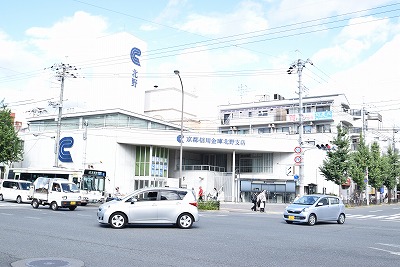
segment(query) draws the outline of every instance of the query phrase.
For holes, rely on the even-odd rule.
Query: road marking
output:
[[[373,247],[369,247],[369,248],[381,251],[387,252],[393,255],[395,255],[400,256],[400,251],[393,251],[385,249]],[[396,244],[377,243],[375,244],[377,245],[384,246],[392,248],[400,248],[400,245]]]
[[[373,211],[368,211],[371,212],[379,212],[384,210],[375,210]]]
[[[390,217],[391,216],[382,215],[380,216],[373,217],[376,219],[381,219]]]
[[[0,213],[0,214],[5,215],[9,215],[9,216],[14,214],[6,213]]]

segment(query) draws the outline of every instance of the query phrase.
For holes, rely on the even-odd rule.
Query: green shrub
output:
[[[198,201],[198,206],[199,210],[219,210],[220,208],[220,202],[218,201],[212,200],[208,200],[206,201]]]

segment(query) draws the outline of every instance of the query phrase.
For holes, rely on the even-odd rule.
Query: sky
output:
[[[101,62],[105,66],[119,64],[117,55],[125,55],[131,51],[119,51],[117,43],[111,58],[100,44],[110,36],[126,33],[145,43],[140,59],[146,69],[140,75],[140,90],[173,87],[180,88],[180,82],[173,70],[179,70],[184,90],[199,96],[198,115],[199,119],[214,119],[218,117],[217,108],[221,104],[256,101],[263,95],[279,94],[288,99],[298,97],[298,74],[288,75],[287,70],[295,62],[299,60],[306,62],[302,74],[303,96],[315,96],[329,94],[345,94],[352,108],[380,113],[384,119],[380,128],[389,130],[400,127],[400,67],[400,2],[390,0],[261,0],[257,1],[223,0],[163,0],[140,1],[136,0],[60,0],[12,1],[0,0],[0,99],[19,117],[28,116],[33,108],[50,109],[48,101],[57,101],[60,93],[60,82],[55,79],[50,67],[61,62],[76,66],[80,86],[71,81],[65,81],[66,107],[83,107],[93,101],[93,91],[81,89],[102,83],[105,73],[97,70],[95,62]],[[97,98],[115,95],[117,90],[98,93]],[[114,69],[111,75],[129,77],[130,73],[119,73]]]

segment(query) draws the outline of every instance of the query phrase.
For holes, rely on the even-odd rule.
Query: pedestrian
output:
[[[257,197],[257,201],[259,204],[260,213],[261,212],[265,212],[266,197],[266,193],[264,189]]]
[[[257,194],[258,193],[254,192],[251,197],[251,202],[252,200],[253,205],[251,209],[253,211],[257,211]]]
[[[216,201],[218,197],[218,192],[216,188],[213,189],[212,199]]]
[[[203,201],[203,190],[201,186],[199,188],[198,197],[199,201]]]

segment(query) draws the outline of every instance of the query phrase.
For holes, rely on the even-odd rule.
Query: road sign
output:
[[[296,182],[299,178],[299,175],[295,174],[293,177]]]
[[[294,160],[296,164],[297,163],[301,163],[302,159],[301,160],[301,156],[295,156]]]
[[[302,150],[301,147],[295,147],[294,152],[298,154],[300,154]]]

